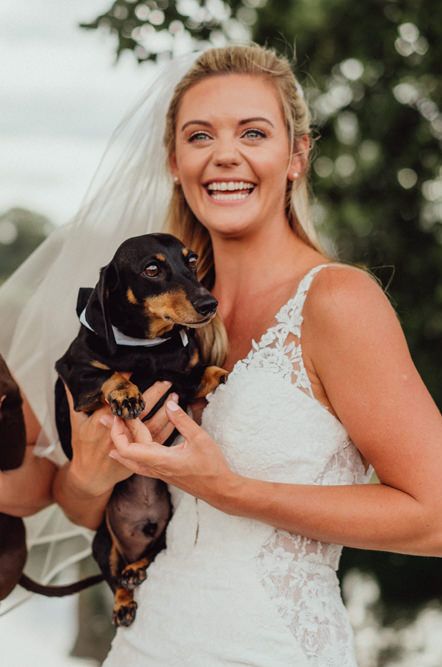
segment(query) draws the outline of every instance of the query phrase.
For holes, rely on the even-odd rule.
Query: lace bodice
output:
[[[193,635],[187,627],[184,646],[197,645],[196,656],[207,650],[207,657],[200,662],[193,656],[187,663],[182,656],[176,663],[159,657],[164,655],[164,642],[155,659],[135,664],[182,664],[211,666],[240,664],[279,667],[355,667],[351,629],[341,598],[336,574],[342,546],[320,542],[250,519],[226,514],[171,486],[174,513],[167,531],[167,547],[149,568],[145,602],[139,613],[156,634],[161,632],[159,618],[175,618],[180,626],[180,606],[177,595],[186,600],[186,620],[192,608],[192,618],[203,616],[202,636],[198,628]],[[295,484],[360,484],[369,481],[371,470],[365,471],[361,458],[344,427],[314,396],[302,355],[303,305],[315,275],[329,264],[314,268],[302,279],[295,294],[278,312],[274,323],[252,347],[247,357],[237,362],[224,385],[208,396],[208,404],[203,414],[202,425],[220,446],[231,467],[240,474],[256,479]],[[232,656],[237,650],[236,659],[225,657],[224,646],[211,635],[211,630],[227,637]],[[135,627],[125,637],[140,644]],[[160,607],[153,600],[157,591],[161,598]]]

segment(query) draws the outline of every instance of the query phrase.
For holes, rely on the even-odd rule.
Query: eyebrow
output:
[[[272,122],[266,118],[262,117],[252,117],[240,120],[238,124],[241,126],[247,124],[251,122],[261,121],[265,122],[274,127]],[[212,127],[212,124],[210,122],[202,120],[191,120],[182,125],[181,131],[183,131],[187,126],[191,124],[195,124],[202,125],[208,127]]]

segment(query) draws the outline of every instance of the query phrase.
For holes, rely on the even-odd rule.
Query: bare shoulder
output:
[[[440,415],[413,362],[396,312],[380,286],[367,272],[350,266],[334,265],[320,271],[312,283],[304,309],[304,335],[308,344],[309,360],[333,409],[364,457],[374,465],[380,479],[400,488],[401,480],[411,477],[406,471],[418,454],[425,463],[427,476],[439,453],[438,444],[442,435]],[[410,488],[419,481],[415,478]]]
[[[397,315],[387,296],[375,278],[367,272],[356,267],[345,265],[330,265],[319,272],[312,283],[304,309],[304,317],[308,331],[309,348],[313,364],[320,377],[327,383],[329,373],[335,373],[336,368],[340,368],[344,376],[350,364],[354,370],[358,368],[368,373],[367,365],[384,373],[394,366],[398,368],[411,363],[410,355],[404,334]]]
[[[345,265],[330,265],[319,272],[314,278],[304,309],[304,316],[309,328],[309,339],[316,342],[311,348],[317,358],[323,358],[339,352],[363,351],[370,354],[376,346],[389,346],[391,355],[409,357],[409,352],[404,333],[397,314],[383,288],[374,277],[366,271],[357,267]]]
[[[320,321],[322,327],[326,321],[331,326],[340,326],[340,322],[346,323],[357,314],[367,320],[380,315],[391,319],[399,325],[397,315],[382,288],[374,276],[359,267],[342,264],[334,264],[326,267],[315,276],[305,307],[306,311],[313,322]]]

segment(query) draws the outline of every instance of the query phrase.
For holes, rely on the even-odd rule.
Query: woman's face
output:
[[[240,237],[265,225],[269,227],[278,220],[285,223],[285,196],[287,181],[293,171],[302,172],[301,156],[294,157],[287,176],[289,160],[289,140],[278,95],[272,83],[260,76],[233,74],[209,77],[191,87],[183,96],[177,117],[176,136],[176,152],[171,161],[171,172],[178,177],[187,202],[198,219],[212,234],[224,237]]]

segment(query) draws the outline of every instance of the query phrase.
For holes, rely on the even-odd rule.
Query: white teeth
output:
[[[250,194],[249,192],[245,193],[228,193],[230,194],[217,192],[212,194],[211,195],[212,199],[219,200],[241,200],[247,198]]]
[[[212,182],[207,185],[208,190],[214,190],[225,191],[227,190],[232,191],[248,189],[252,189],[255,187],[253,183],[245,182]]]

